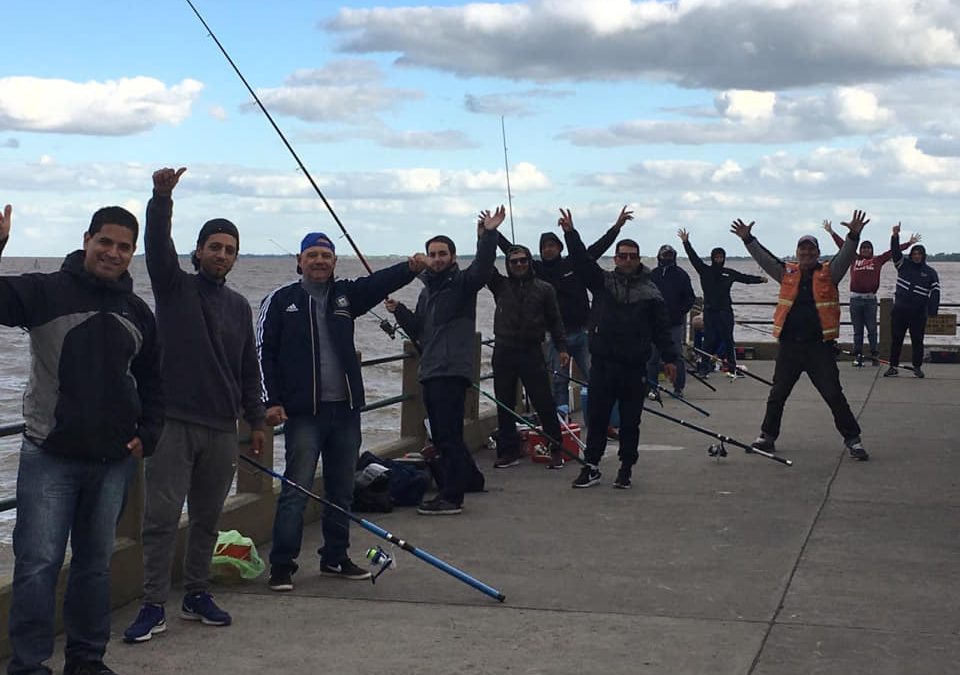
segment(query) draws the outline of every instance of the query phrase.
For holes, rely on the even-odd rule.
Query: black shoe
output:
[[[891,365],[883,375],[885,377],[894,377],[898,376],[898,371],[897,367]]]
[[[499,457],[494,461],[493,467],[498,469],[507,468],[519,465],[520,461],[519,455],[512,455],[510,456]]]
[[[925,376],[920,366],[915,366],[914,365],[913,372],[914,377],[923,379]]]
[[[601,474],[597,467],[590,465],[586,465],[581,470],[580,475],[572,482],[572,487],[577,488],[587,488],[599,483],[601,478]]]
[[[853,367],[862,368],[863,366],[863,358],[861,354],[856,354],[853,360],[852,365]]]
[[[417,509],[417,513],[421,515],[456,515],[462,513],[462,506],[457,504],[452,503],[438,496],[431,500],[422,502]]]
[[[371,575],[370,571],[362,569],[353,563],[349,558],[345,558],[339,563],[334,565],[327,563],[321,563],[320,572],[322,576],[329,576],[352,580],[360,580],[369,579]]]
[[[292,579],[292,571],[278,568],[277,569],[271,569],[268,585],[271,591],[282,592],[291,591],[295,588]]]
[[[562,451],[558,450],[552,450],[550,454],[550,461],[547,466],[547,469],[554,470],[559,470],[564,468],[565,464],[565,460]]]
[[[632,475],[631,467],[622,464],[613,483],[613,487],[617,489],[631,489],[631,473]]]
[[[775,439],[768,437],[762,433],[751,445],[755,449],[770,453],[775,453]]]
[[[869,461],[869,456],[864,448],[860,439],[859,438],[846,444],[850,454],[851,458],[860,461]]]
[[[117,675],[113,670],[108,667],[101,661],[75,661],[66,663],[63,671],[63,675]]]

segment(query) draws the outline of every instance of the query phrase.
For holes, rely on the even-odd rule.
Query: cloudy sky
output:
[[[884,242],[897,220],[907,232],[920,231],[930,251],[960,251],[960,86],[960,3],[950,0],[678,0],[667,2],[615,0],[535,0],[497,3],[305,2],[297,0],[195,0],[199,9],[287,137],[365,254],[412,253],[429,234],[448,233],[469,248],[475,212],[508,201],[501,119],[506,129],[516,239],[535,244],[541,231],[556,228],[557,207],[568,207],[587,237],[597,236],[627,203],[638,215],[629,228],[647,255],[685,226],[702,253],[719,244],[736,249],[727,225],[734,217],[757,221],[755,233],[777,253],[789,253],[800,233],[816,232],[824,218],[842,222],[857,207],[869,212],[869,238]],[[122,204],[141,216],[150,192],[152,170],[164,166],[188,166],[175,197],[175,238],[188,251],[203,220],[224,216],[238,223],[245,252],[277,253],[311,230],[338,231],[322,202],[185,1],[154,2],[37,0],[5,5],[0,68],[0,201],[16,208],[9,255],[59,255],[77,245],[92,211],[105,204]]]

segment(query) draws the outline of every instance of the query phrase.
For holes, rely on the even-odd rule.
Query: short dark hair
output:
[[[429,246],[433,243],[437,243],[437,242],[445,244],[448,248],[451,255],[452,256],[456,255],[456,246],[452,239],[444,235],[436,235],[425,242],[425,252],[429,253]]]
[[[629,239],[622,239],[616,243],[615,249],[615,253],[619,252],[621,247],[625,246],[628,247],[635,248],[639,254],[640,249],[639,245],[635,240]]]
[[[139,225],[135,216],[127,210],[119,206],[108,206],[97,210],[93,215],[86,234],[93,235],[99,232],[105,224],[111,224],[118,225],[130,229],[133,233],[133,243],[136,244],[139,232]]]

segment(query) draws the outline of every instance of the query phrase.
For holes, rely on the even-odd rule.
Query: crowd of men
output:
[[[138,458],[146,464],[143,527],[144,603],[123,639],[138,644],[165,630],[177,526],[186,500],[188,519],[180,618],[215,626],[230,625],[232,616],[215,602],[208,582],[218,523],[237,465],[239,418],[251,427],[251,454],[263,450],[266,426],[284,425],[286,479],[309,486],[321,461],[325,498],[345,510],[351,507],[365,393],[354,341],[355,320],[382,301],[415,344],[430,436],[443,464],[438,494],[419,505],[420,515],[461,514],[466,493],[483,487],[483,475],[463,439],[465,394],[472,386],[477,295],[487,286],[495,299],[493,371],[499,418],[496,469],[516,466],[521,452],[513,408],[522,382],[550,447],[549,470],[564,468],[561,422],[569,404],[568,367],[574,362],[590,384],[586,443],[574,489],[598,485],[612,411],[619,412],[619,465],[612,487],[628,490],[638,458],[639,429],[645,398],[663,370],[678,396],[684,396],[683,333],[695,296],[672,245],[661,245],[652,271],[642,264],[638,242],[619,235],[633,215],[625,207],[604,236],[586,247],[568,210],[560,210],[559,229],[540,236],[538,256],[499,233],[504,207],[478,215],[475,257],[461,270],[452,238],[438,234],[408,260],[353,280],[336,277],[336,243],[320,231],[304,236],[297,257],[297,280],[272,291],[263,301],[255,324],[249,303],[225,283],[239,253],[239,228],[221,217],[204,222],[191,255],[193,272],[182,270],[171,234],[174,191],[186,169],[155,171],[143,238],[157,316],[133,292],[128,266],[137,247],[139,225],[135,215],[115,205],[96,211],[83,238],[83,248],[67,256],[59,272],[0,277],[0,324],[29,329],[32,365],[24,401],[25,426],[17,484],[16,560],[10,612],[11,675],[50,673],[45,663],[53,653],[56,584],[69,538],[73,556],[62,610],[67,639],[65,675],[110,675],[103,659],[110,634],[110,562],[116,525]],[[839,284],[850,266],[855,365],[863,365],[863,330],[867,332],[871,359],[878,364],[875,324],[879,269],[891,258],[898,270],[889,376],[896,375],[905,333],[913,340],[913,375],[921,377],[925,318],[938,312],[939,281],[915,235],[907,258],[900,253],[899,224],[893,229],[889,252],[877,257],[860,235],[869,220],[857,210],[839,238],[824,221],[841,250],[823,262],[816,238],[807,234],[797,241],[795,261],[783,262],[756,241],[751,223],[735,220],[731,228],[767,275],[780,284],[773,331],[779,342],[773,384],[755,448],[774,452],[786,399],[804,371],[825,400],[852,459],[868,460],[858,425],[840,386],[835,347],[840,327]],[[678,232],[703,288],[704,349],[737,373],[730,285],[768,281],[726,267],[726,252],[715,247],[709,265],[699,259],[685,230]],[[268,584],[273,591],[292,591],[301,551],[305,496],[285,483],[276,507]],[[325,508],[319,574],[354,581],[371,575],[349,559],[349,521],[340,510]],[[418,277],[423,285],[414,310],[388,297]],[[0,254],[10,237],[13,209],[7,205],[0,218]],[[613,245],[613,269],[605,269],[597,260]],[[494,268],[498,245],[506,255],[505,275]]]

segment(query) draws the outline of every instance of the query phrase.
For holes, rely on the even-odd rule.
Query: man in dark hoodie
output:
[[[421,276],[423,286],[414,312],[396,301],[388,300],[385,305],[395,316],[402,329],[418,344],[420,352],[419,378],[433,442],[441,457],[444,481],[437,496],[420,504],[417,512],[422,515],[455,515],[461,513],[472,459],[463,437],[463,425],[466,391],[472,384],[474,373],[474,337],[476,330],[476,299],[478,293],[488,281],[493,271],[497,245],[497,229],[507,214],[502,205],[493,214],[486,210],[479,215],[479,236],[475,258],[468,268],[462,271],[456,263],[456,245],[448,236],[438,235],[426,241],[427,268]]]
[[[562,438],[555,403],[551,395],[550,380],[541,346],[546,332],[550,333],[552,341],[558,351],[560,365],[565,368],[569,362],[556,292],[551,284],[537,278],[532,266],[532,255],[527,247],[515,245],[507,251],[506,262],[507,276],[503,276],[495,268],[488,284],[496,303],[494,326],[495,343],[492,360],[495,396],[504,406],[498,408],[497,458],[494,468],[505,468],[517,465],[521,454],[521,443],[514,416],[509,413],[516,405],[518,379],[523,384],[547,437],[557,442]],[[548,469],[563,469],[564,461],[560,445],[550,441],[551,460]]]
[[[703,346],[703,351],[720,356],[724,360],[728,373],[737,377],[734,332],[735,323],[730,292],[733,283],[758,284],[768,282],[766,277],[745,274],[725,266],[726,253],[723,248],[717,247],[711,250],[711,265],[707,265],[701,260],[690,242],[687,230],[679,229],[678,235],[691,262],[698,273],[704,300],[703,318],[705,332]],[[700,361],[700,373],[705,376],[713,369],[709,358],[703,356]],[[719,351],[720,345],[724,347],[723,352]]]
[[[261,384],[250,303],[225,283],[239,253],[239,234],[235,225],[227,219],[213,219],[202,225],[192,257],[195,274],[182,271],[171,234],[173,191],[185,169],[162,168],[153,174],[153,195],[147,206],[145,234],[146,263],[156,303],[159,332],[164,353],[163,380],[167,420],[155,455],[145,462],[145,506],[143,518],[144,601],[139,614],[123,635],[127,643],[144,642],[167,628],[164,606],[169,596],[177,530],[185,499],[190,507],[183,565],[183,595],[180,617],[212,626],[229,626],[232,617],[215,603],[209,591],[210,565],[218,534],[218,521],[236,471],[238,446],[237,419],[241,414],[251,428],[251,451],[258,455],[264,444],[264,410],[260,397]]]
[[[0,277],[0,324],[28,329],[31,346],[31,374],[24,397],[25,428],[17,478],[17,519],[13,535],[15,562],[9,618],[10,661],[6,671],[12,675],[33,675],[52,672],[44,663],[53,654],[56,590],[69,536],[72,556],[62,611],[66,636],[64,675],[113,674],[102,662],[110,636],[111,598],[110,566],[116,527],[128,481],[140,457],[152,455],[163,424],[159,345],[154,317],[147,305],[133,293],[133,282],[127,270],[135,250],[139,226],[134,215],[114,205],[96,211],[83,238],[83,249],[69,254],[58,273]],[[0,253],[10,234],[12,209],[8,204],[0,218]]]
[[[666,303],[641,262],[638,243],[629,239],[620,239],[615,248],[615,271],[605,271],[588,254],[574,225],[571,212],[562,210],[558,223],[563,230],[575,271],[593,295],[589,343],[592,362],[587,417],[586,465],[573,483],[573,488],[587,488],[600,482],[599,464],[605,451],[607,423],[615,403],[619,402],[620,421],[619,444],[620,466],[613,487],[626,490],[631,487],[632,468],[638,460],[639,430],[643,405],[648,389],[646,370],[652,344],[656,344],[663,360],[668,379],[675,380],[677,355],[674,351]]]
[[[675,353],[680,357],[682,350],[686,315],[694,305],[695,296],[689,275],[676,264],[676,251],[672,246],[665,244],[660,247],[657,257],[657,267],[651,273],[651,279],[660,291],[666,304],[671,326],[670,330]],[[654,383],[657,382],[661,366],[661,356],[655,344],[651,348],[651,356],[647,366],[647,378]],[[674,383],[674,394],[683,395],[686,377],[686,368],[681,366],[677,370],[677,374]]]
[[[361,442],[360,410],[365,405],[364,388],[354,338],[354,321],[390,293],[411,282],[426,263],[421,253],[411,256],[408,260],[353,280],[335,278],[336,256],[334,242],[323,232],[310,232],[302,239],[296,267],[301,279],[274,290],[261,302],[257,330],[267,425],[285,424],[285,477],[300,486],[312,486],[321,456],[324,498],[345,510],[352,507],[355,471]],[[277,504],[270,561],[269,589],[279,592],[291,591],[302,543],[303,515],[308,496],[284,482]],[[348,558],[350,520],[342,512],[325,505],[322,520],[323,545],[319,550],[321,576],[361,581],[371,575]]]
[[[924,374],[921,368],[924,354],[924,336],[927,317],[937,315],[940,301],[940,286],[937,272],[926,263],[926,251],[924,245],[916,244],[910,249],[909,258],[904,258],[899,243],[900,223],[893,228],[890,245],[890,254],[898,272],[893,309],[891,317],[892,331],[890,366],[883,376],[888,377],[897,376],[902,347],[906,332],[910,332],[912,353],[913,373],[915,377],[923,378]]]
[[[587,330],[590,311],[590,301],[585,284],[573,271],[571,258],[561,256],[564,249],[563,243],[555,233],[549,231],[541,234],[539,242],[540,260],[532,260],[533,270],[538,277],[554,286],[562,318],[565,336],[565,345],[570,358],[574,361],[584,377],[589,377],[590,365]],[[596,241],[588,247],[587,251],[591,258],[598,259],[609,249],[619,235],[622,228],[634,215],[624,206],[614,224]],[[569,381],[555,376],[553,380],[553,393],[555,406],[569,406]],[[549,345],[549,370],[563,371],[566,366],[560,363],[559,351],[551,338]],[[512,245],[501,233],[498,244],[505,254]]]

